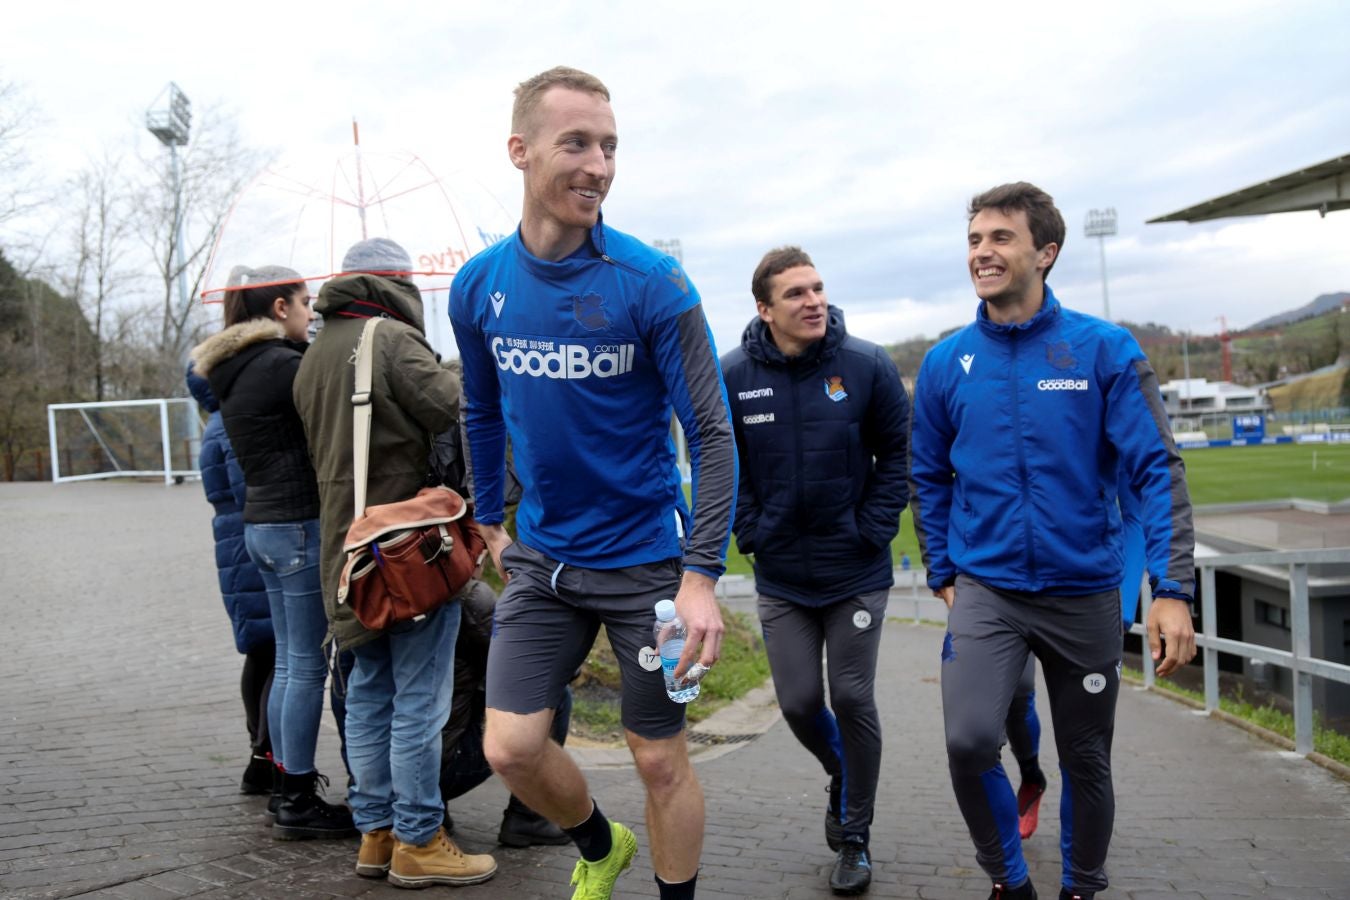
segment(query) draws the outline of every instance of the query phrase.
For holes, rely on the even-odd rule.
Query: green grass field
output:
[[[1350,498],[1350,444],[1303,445],[1289,444],[1252,447],[1210,448],[1183,451],[1192,501],[1196,505],[1293,498],[1325,502],[1336,502]]]
[[[1350,499],[1350,444],[1330,445],[1303,445],[1288,444],[1252,447],[1210,448],[1184,451],[1192,503],[1198,505],[1292,498],[1329,502]],[[892,545],[892,556],[898,566],[902,554],[907,553],[915,566],[921,565],[911,514],[907,510],[902,517],[900,532]],[[734,540],[727,559],[727,573],[751,575],[752,570],[748,561],[735,550]]]

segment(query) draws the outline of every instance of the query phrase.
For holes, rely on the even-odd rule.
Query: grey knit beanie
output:
[[[342,264],[342,273],[362,273],[388,275],[393,274],[408,275],[412,270],[412,262],[403,247],[388,238],[378,237],[364,240],[353,245],[345,254]]]

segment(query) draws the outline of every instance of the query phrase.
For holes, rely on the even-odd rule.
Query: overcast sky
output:
[[[1102,293],[1097,240],[1081,236],[1088,208],[1114,206],[1121,233],[1105,242],[1112,317],[1214,333],[1222,314],[1235,329],[1333,290],[1350,290],[1350,211],[1146,226],[1146,219],[1350,152],[1350,4],[1333,2],[1014,3],[840,4],[697,2],[670,4],[462,2],[246,3],[10,3],[0,33],[0,79],[17,83],[38,110],[29,151],[48,178],[60,180],[105,146],[155,143],[142,124],[145,110],[171,79],[201,108],[216,103],[234,112],[248,141],[278,151],[283,162],[333,159],[349,149],[353,116],[370,150],[413,150],[437,172],[472,175],[517,216],[522,186],[505,153],[512,88],[522,79],[559,62],[592,71],[610,86],[620,134],[617,178],[604,208],[608,224],[646,239],[678,238],[721,349],[732,347],[753,312],[748,277],[765,249],[798,242],[813,255],[833,302],[845,309],[851,331],[881,343],[928,335],[970,320],[976,304],[965,268],[964,205],[973,193],[1006,180],[1032,180],[1055,196],[1070,230],[1050,283],[1066,304],[1101,315]]]

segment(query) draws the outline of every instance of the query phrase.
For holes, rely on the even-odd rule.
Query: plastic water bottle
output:
[[[655,604],[656,621],[654,627],[655,642],[660,656],[668,696],[676,703],[687,703],[697,698],[700,692],[700,682],[685,677],[677,680],[674,673],[685,646],[687,631],[685,624],[676,613],[674,601],[667,598]]]

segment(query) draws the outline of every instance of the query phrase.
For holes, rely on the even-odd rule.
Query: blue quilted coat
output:
[[[207,498],[216,509],[212,522],[219,583],[224,604],[232,622],[236,646],[240,653],[246,653],[260,645],[274,640],[268,600],[261,576],[245,549],[242,513],[245,496],[244,476],[226,435],[218,403],[205,379],[197,375],[189,368],[187,378],[189,389],[200,406],[210,414],[203,434],[199,463],[202,482]]]

